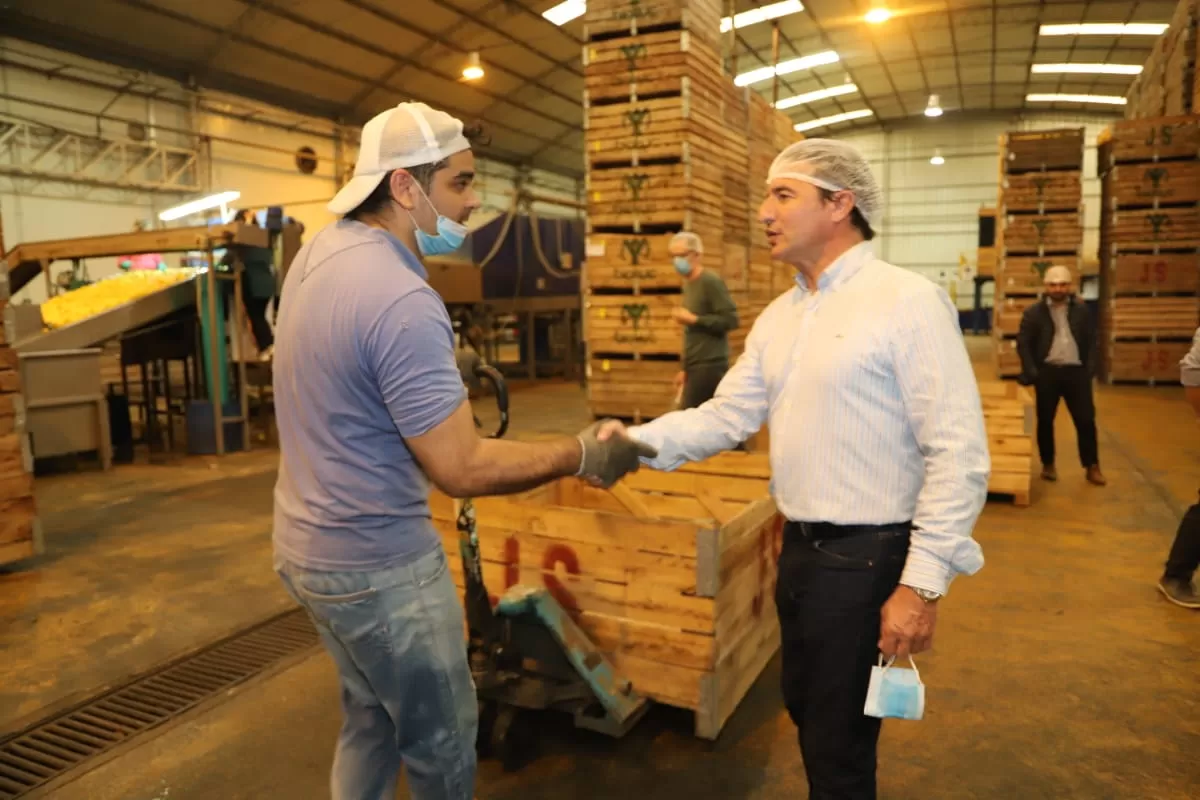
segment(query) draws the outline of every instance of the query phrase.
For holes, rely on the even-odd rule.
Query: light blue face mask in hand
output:
[[[430,234],[422,230],[420,226],[408,211],[411,220],[413,220],[417,245],[422,256],[432,256],[448,254],[456,251],[462,246],[468,232],[467,226],[439,214],[422,187],[414,181],[425,200],[437,215],[437,234]]]
[[[925,694],[924,687],[914,662],[910,655],[909,660],[912,669],[892,668],[895,657],[891,657],[885,666],[880,655],[879,664],[872,668],[866,701],[864,707],[864,715],[880,718],[895,718],[913,720],[920,720],[923,716]]]

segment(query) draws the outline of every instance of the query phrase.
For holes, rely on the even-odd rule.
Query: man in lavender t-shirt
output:
[[[274,542],[276,568],[288,590],[310,613],[339,669],[344,717],[331,779],[334,800],[393,799],[400,767],[405,766],[413,800],[470,800],[475,774],[476,699],[466,655],[463,613],[428,505],[430,481],[455,498],[516,492],[565,475],[581,475],[604,487],[638,466],[639,445],[622,436],[598,440],[595,424],[578,436],[533,444],[478,437],[456,360],[452,325],[417,256],[451,252],[463,243],[463,224],[480,202],[472,187],[475,162],[461,122],[420,103],[406,103],[379,115],[365,125],[355,174],[328,206],[343,219],[319,232],[296,256],[285,279],[274,357],[274,384],[281,453],[275,496]]]

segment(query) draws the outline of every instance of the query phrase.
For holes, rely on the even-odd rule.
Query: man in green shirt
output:
[[[729,367],[729,348],[727,334],[738,327],[736,308],[722,279],[702,266],[703,245],[699,237],[693,233],[681,232],[673,237],[668,248],[676,269],[684,280],[682,305],[673,312],[674,320],[685,327],[682,369],[675,378],[676,392],[682,387],[681,409],[695,408],[713,397],[719,384]]]

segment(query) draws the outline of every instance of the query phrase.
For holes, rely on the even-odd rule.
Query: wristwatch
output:
[[[934,602],[940,599],[943,595],[940,593],[912,586],[908,586],[914,593],[926,603]]]

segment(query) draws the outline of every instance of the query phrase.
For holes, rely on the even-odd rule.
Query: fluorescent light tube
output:
[[[1047,93],[1045,94],[1028,94],[1025,100],[1029,102],[1061,102],[1092,103],[1112,105],[1126,105],[1126,97],[1118,96],[1079,94],[1063,94]]]
[[[770,79],[776,75],[784,75],[838,62],[840,56],[834,51],[825,51],[779,63],[775,69],[769,66],[763,67],[740,74],[735,79],[735,85],[744,86]]]
[[[801,105],[812,103],[822,100],[857,92],[859,88],[854,84],[844,84],[806,93],[779,100],[774,106],[779,110],[783,110]]]
[[[586,0],[564,0],[558,4],[543,12],[542,16],[555,25],[562,26],[586,13]]]
[[[1169,25],[1165,23],[1084,23],[1080,24],[1045,24],[1040,26],[1039,33],[1044,36],[1092,35],[1120,36],[1125,35],[1160,35],[1168,29]]]
[[[781,17],[801,12],[805,9],[800,0],[785,0],[736,14],[732,17],[722,17],[720,25],[720,32],[726,33],[733,29],[739,29]]]
[[[240,198],[240,191],[229,191],[208,196],[178,205],[161,212],[158,216],[161,221],[173,221],[196,213],[228,204]]]
[[[816,128],[862,118],[872,116],[873,112],[869,109],[861,109],[805,122],[799,123],[794,126],[794,131],[801,132]]]
[[[1039,74],[1052,74],[1061,73],[1084,74],[1135,75],[1140,74],[1143,70],[1142,65],[1124,64],[1080,63],[1052,63],[1048,64],[1033,64],[1031,68],[1032,73]]]

